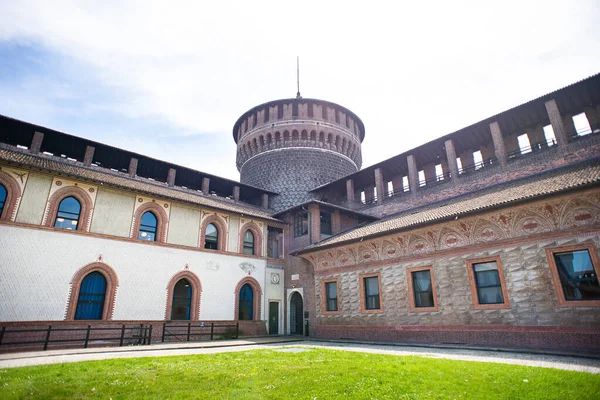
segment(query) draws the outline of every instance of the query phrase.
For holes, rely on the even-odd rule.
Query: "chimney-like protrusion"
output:
[[[269,195],[265,193],[262,196],[262,208],[267,209],[268,209],[269,205]]]
[[[89,167],[92,164],[95,151],[95,147],[91,146],[87,146],[85,152],[83,163],[84,165]]]
[[[176,173],[176,169],[175,168],[171,168],[168,170],[167,183],[169,187],[173,187],[175,182]]]
[[[42,143],[44,136],[44,134],[40,132],[35,132],[30,146],[30,152],[36,154],[40,152]]]
[[[239,201],[240,193],[240,187],[238,186],[234,186],[233,189],[233,197],[234,201]]]
[[[210,182],[210,178],[204,177],[202,181],[202,192],[204,195],[208,195],[209,194]]]
[[[128,171],[129,176],[131,177],[135,177],[137,172],[138,163],[138,159],[136,158],[131,158],[130,161]]]

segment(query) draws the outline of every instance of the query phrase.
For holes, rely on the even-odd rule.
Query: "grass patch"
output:
[[[476,398],[585,399],[598,398],[600,391],[600,376],[586,373],[491,363],[469,362],[418,357],[406,357],[315,349],[299,352],[285,352],[265,350],[189,356],[125,359],[61,364],[0,370],[0,399],[85,399],[89,398],[136,399],[190,398],[197,399],[293,399],[403,399],[444,398],[457,399]]]

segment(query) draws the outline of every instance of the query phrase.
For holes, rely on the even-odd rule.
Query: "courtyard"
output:
[[[3,355],[0,364],[0,399],[124,398],[143,399],[165,398],[258,399],[329,399],[333,398],[356,399],[412,399],[445,398],[454,399],[477,398],[588,399],[597,398],[600,390],[600,361],[596,359],[463,349],[440,349],[415,347],[308,342],[273,344],[246,344],[233,341],[224,347],[187,348],[157,346],[155,350],[139,350],[91,349],[68,352],[24,353],[15,356]]]

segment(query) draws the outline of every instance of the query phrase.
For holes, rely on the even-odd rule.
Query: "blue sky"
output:
[[[600,34],[597,28],[600,7],[596,1],[559,2],[551,0],[542,2],[510,1],[489,5],[473,1],[437,2],[424,4],[304,1],[289,9],[281,2],[223,2],[212,4],[198,2],[118,1],[0,1],[0,113],[9,116],[106,143],[229,178],[238,179],[231,129],[237,117],[252,106],[270,100],[295,96],[295,56],[301,56],[301,89],[303,96],[326,99],[347,106],[362,118],[367,129],[363,150],[364,166],[369,165],[593,74],[600,72]]]

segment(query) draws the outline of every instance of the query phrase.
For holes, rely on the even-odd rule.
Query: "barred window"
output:
[[[378,277],[368,277],[364,278],[365,306],[365,310],[380,310],[380,301],[379,286]]]

